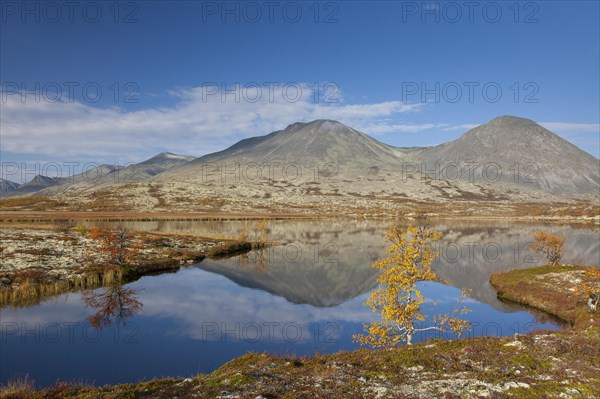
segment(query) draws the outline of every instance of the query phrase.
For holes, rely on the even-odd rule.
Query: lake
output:
[[[351,335],[362,332],[362,324],[377,319],[363,302],[377,283],[377,271],[370,266],[372,262],[385,255],[388,221],[318,220],[281,220],[269,222],[269,238],[281,244],[259,252],[222,260],[207,260],[172,273],[145,277],[124,286],[98,289],[93,292],[65,294],[30,308],[1,310],[0,384],[12,377],[28,375],[41,386],[51,385],[58,380],[77,381],[95,384],[111,384],[170,376],[189,376],[213,371],[226,362],[248,351],[303,355],[357,349]],[[449,284],[432,283],[422,284],[427,313],[451,310],[463,288],[471,291],[466,305],[472,310],[466,317],[474,323],[467,336],[490,335],[510,335],[541,329],[559,329],[559,321],[499,301],[488,281],[492,272],[543,264],[542,260],[526,248],[536,230],[544,230],[567,237],[563,263],[600,264],[599,227],[541,225],[501,222],[433,222],[432,227],[445,234],[438,247],[441,254],[432,267]],[[236,221],[209,222],[129,222],[125,224],[136,230],[235,236],[246,226],[252,234],[252,222]],[[426,336],[417,336],[417,340],[435,337],[437,333],[429,331]]]

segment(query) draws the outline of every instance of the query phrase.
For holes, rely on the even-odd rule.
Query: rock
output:
[[[508,382],[503,385],[503,390],[506,390],[518,388],[530,388],[530,385],[526,383],[519,382],[515,382],[511,381],[512,382]]]
[[[524,346],[520,341],[512,341],[503,345],[506,347],[516,347],[520,349],[521,348]]]
[[[567,388],[565,391],[565,392],[567,395],[576,396],[581,396],[582,393],[578,390],[574,388]]]

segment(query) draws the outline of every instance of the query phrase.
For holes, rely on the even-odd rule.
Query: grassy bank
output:
[[[177,271],[180,267],[180,260],[174,259],[163,259],[141,265],[125,265],[121,266],[111,265],[97,265],[86,268],[82,273],[53,282],[46,282],[38,280],[35,275],[22,277],[22,283],[15,287],[0,287],[0,308],[8,306],[17,307],[26,307],[36,305],[52,297],[69,292],[75,292],[103,287],[116,282],[123,284],[132,282],[143,276]]]
[[[33,391],[30,381],[24,381],[20,397],[18,380],[5,388],[0,398],[174,398],[216,398],[428,398],[540,398],[600,398],[600,341],[597,330],[600,323],[600,314],[590,315],[582,300],[571,289],[577,282],[583,268],[573,267],[521,269],[492,276],[493,285],[498,287],[500,297],[538,308],[569,321],[573,327],[560,332],[538,331],[531,334],[512,337],[478,337],[452,341],[432,340],[409,347],[400,347],[383,350],[361,350],[308,357],[290,357],[251,353],[233,360],[212,373],[188,378],[167,378],[132,384],[98,387],[64,384],[41,390]],[[552,294],[552,285],[561,280],[560,295]]]
[[[142,232],[135,233],[131,240],[138,248],[126,264],[113,264],[109,261],[104,260],[96,244],[80,234],[73,231],[60,232],[44,229],[12,228],[0,247],[3,266],[0,270],[0,308],[9,306],[16,307],[32,306],[54,296],[69,292],[74,292],[99,288],[116,282],[124,284],[134,281],[143,276],[177,271],[180,267],[200,262],[207,257],[220,258],[242,254],[266,244],[222,238],[218,240],[202,237],[179,235],[164,235]],[[60,269],[65,253],[73,261],[71,266]],[[16,246],[18,242],[25,243],[25,249]],[[12,267],[4,267],[5,262],[9,266],[12,262]],[[79,250],[78,255],[73,255],[75,250]]]
[[[585,277],[586,267],[576,266],[543,266],[532,268],[496,273],[491,276],[490,282],[497,291],[499,299],[524,305],[540,310],[555,316],[567,322],[575,329],[597,328],[600,315],[592,318],[586,306],[583,294],[577,292],[577,288]]]

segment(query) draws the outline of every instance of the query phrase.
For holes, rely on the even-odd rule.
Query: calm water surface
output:
[[[376,286],[377,272],[369,266],[375,260],[385,255],[387,222],[327,221],[271,221],[269,239],[277,240],[282,244],[259,253],[223,260],[207,260],[175,273],[146,277],[125,286],[99,289],[91,293],[73,293],[56,297],[32,308],[0,310],[1,333],[0,382],[5,383],[10,377],[28,375],[40,385],[49,385],[59,380],[74,380],[97,384],[130,382],[164,376],[188,376],[212,371],[233,358],[249,351],[304,355],[356,349],[351,337],[362,330],[362,323],[376,320],[376,316],[363,304],[369,292]],[[436,311],[449,311],[464,288],[471,290],[467,303],[472,310],[466,317],[475,323],[468,335],[512,335],[538,329],[560,328],[556,321],[500,302],[488,282],[490,274],[495,271],[534,266],[543,263],[525,248],[535,230],[543,229],[567,237],[564,261],[585,264],[600,264],[600,229],[567,226],[442,222],[433,226],[445,235],[439,247],[441,255],[432,268],[450,284],[431,283],[421,285],[428,301],[425,311],[430,315],[434,300]],[[234,236],[246,225],[252,230],[252,222],[223,221],[218,222],[128,222],[133,229]],[[423,339],[436,336],[431,332]]]

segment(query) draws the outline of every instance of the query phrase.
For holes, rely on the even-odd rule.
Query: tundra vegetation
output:
[[[243,237],[206,237],[190,235],[173,235],[133,231],[121,225],[111,226],[107,224],[89,228],[85,225],[61,220],[48,227],[38,228],[9,227],[3,230],[3,244],[0,248],[2,263],[9,266],[0,268],[0,307],[11,306],[18,307],[35,305],[47,298],[67,292],[95,289],[101,287],[112,289],[113,285],[131,282],[146,274],[178,270],[181,266],[200,262],[206,257],[225,257],[243,254],[255,248],[259,249],[271,244],[265,240],[269,224],[265,221],[256,222],[253,232]],[[63,269],[57,270],[59,264]],[[58,257],[62,261],[57,264]]]
[[[585,269],[584,276],[581,281],[576,290],[577,293],[582,294],[591,314],[599,310],[600,298],[600,268],[596,267],[590,267]]]

